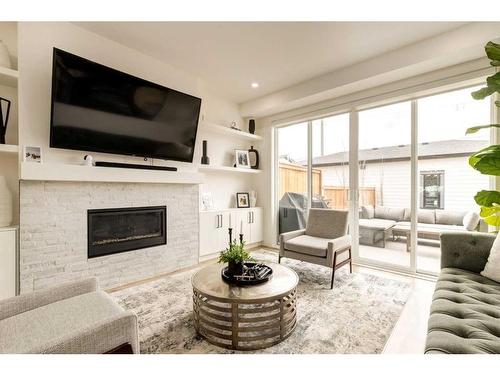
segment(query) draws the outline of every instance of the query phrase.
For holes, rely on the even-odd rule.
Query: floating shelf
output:
[[[8,153],[17,154],[19,151],[19,147],[20,146],[16,145],[0,144],[0,153]]]
[[[23,162],[21,165],[21,180],[54,181],[77,181],[110,182],[148,183],[171,184],[201,184],[204,180],[204,175],[198,172],[166,171],[114,168],[76,165],[57,163],[41,163]]]
[[[3,67],[0,67],[0,85],[12,87],[17,87],[18,85],[18,71],[11,69]]]
[[[200,171],[205,172],[230,172],[243,173],[258,174],[262,172],[262,170],[254,169],[241,168],[222,166],[204,165],[200,164],[198,167]]]
[[[242,138],[247,140],[260,141],[263,139],[261,136],[253,134],[243,131],[234,130],[229,127],[213,124],[203,124],[200,129],[204,130],[214,132],[231,136]]]

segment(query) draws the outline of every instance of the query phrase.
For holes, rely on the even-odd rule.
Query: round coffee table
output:
[[[226,265],[214,264],[202,269],[192,276],[193,296],[194,322],[197,332],[212,344],[229,349],[242,350],[254,350],[269,347],[282,341],[292,333],[296,325],[296,289],[299,279],[297,274],[292,270],[279,264],[266,264],[273,269],[273,276],[268,282],[258,285],[241,287],[228,284],[221,279],[221,270]]]

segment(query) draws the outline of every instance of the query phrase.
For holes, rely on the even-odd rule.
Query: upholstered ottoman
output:
[[[455,233],[441,234],[442,254],[442,271],[435,288],[428,326],[428,333],[425,353],[472,354],[500,353],[500,284],[479,274],[487,260],[494,236],[483,234]]]

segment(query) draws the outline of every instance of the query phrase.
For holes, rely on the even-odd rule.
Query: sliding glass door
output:
[[[487,231],[477,216],[478,210],[473,198],[477,191],[490,188],[491,180],[470,168],[467,158],[474,152],[489,144],[490,132],[485,131],[465,136],[466,129],[472,126],[490,123],[491,104],[486,101],[474,101],[469,95],[476,88],[467,88],[446,93],[312,120],[276,129],[277,143],[277,198],[279,210],[279,223],[277,232],[281,233],[305,227],[309,207],[349,210],[351,215],[349,232],[353,235],[354,256],[358,262],[411,272],[438,273],[440,266],[440,234],[449,231]]]

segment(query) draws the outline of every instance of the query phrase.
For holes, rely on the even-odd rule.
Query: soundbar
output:
[[[169,171],[177,171],[177,167],[158,166],[146,165],[134,164],[120,163],[112,162],[96,161],[94,166],[103,167],[123,168],[136,169],[156,170]]]

